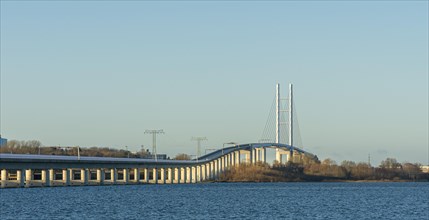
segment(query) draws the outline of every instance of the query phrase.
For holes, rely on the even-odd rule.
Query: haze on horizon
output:
[[[158,137],[158,153],[166,153],[171,156],[181,153],[195,154],[196,144],[190,137],[205,136],[209,140],[202,143],[203,149],[220,147],[226,142],[251,143],[260,139],[275,93],[275,84],[280,82],[283,96],[287,96],[287,83],[293,83],[295,101],[303,143],[306,149],[324,159],[366,161],[369,153],[375,166],[388,156],[403,161],[429,164],[428,131],[428,1],[396,2],[236,2],[177,2],[127,1],[57,2],[1,1],[1,111],[0,134],[10,140],[38,140],[47,146],[103,146],[138,151],[141,145],[151,149],[151,136],[143,134],[146,129],[164,129],[165,134]]]

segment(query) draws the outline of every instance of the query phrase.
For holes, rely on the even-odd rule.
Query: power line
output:
[[[200,147],[201,141],[204,141],[209,140],[205,137],[192,137],[192,139],[190,140],[197,141],[197,161],[198,159],[201,155],[200,148],[201,150],[201,145]]]
[[[164,134],[164,133],[163,129],[159,130],[147,130],[143,133],[148,134],[152,134],[153,144],[153,148],[152,153],[154,156],[156,161],[157,161],[157,157],[156,144],[156,135],[159,134]]]

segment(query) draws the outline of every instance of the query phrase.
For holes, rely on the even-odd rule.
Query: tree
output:
[[[415,164],[411,163],[403,163],[402,166],[403,171],[406,176],[411,179],[416,179],[417,176],[420,172],[421,174],[420,164],[416,163]]]
[[[352,176],[356,179],[368,179],[373,178],[373,171],[372,167],[367,164],[369,163],[359,162],[353,170],[352,168]]]
[[[29,140],[31,141],[26,141],[25,145],[31,148],[38,148],[42,146],[41,142],[36,140]]]
[[[328,165],[326,166],[336,165],[336,162],[333,160],[329,158],[326,159],[322,161],[322,165]]]
[[[178,160],[191,160],[191,156],[183,153],[179,153],[181,154],[177,154],[173,159]]]
[[[394,158],[386,158],[386,160],[383,160],[380,165],[381,168],[394,169],[400,168],[401,166],[401,164],[397,162],[398,161]]]

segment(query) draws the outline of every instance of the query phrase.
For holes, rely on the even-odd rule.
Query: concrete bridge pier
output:
[[[172,168],[172,182],[173,184],[178,183],[179,183],[178,180],[180,175],[179,170],[177,167],[173,167],[175,168]]]
[[[25,170],[17,170],[17,182],[19,183],[19,187],[21,188],[25,186]]]
[[[110,170],[110,174],[111,176],[110,181],[111,179],[111,184],[116,184],[117,180],[117,170],[118,169],[114,168]]]
[[[292,149],[288,152],[287,157],[287,162],[294,162],[293,155],[294,155],[294,151]]]
[[[234,152],[235,154],[235,159],[236,157],[235,161],[235,165],[239,166],[238,165],[240,164],[241,160],[241,156],[240,151],[236,151]]]
[[[256,164],[258,162],[259,156],[259,150],[257,148],[253,148],[252,151],[252,164]]]
[[[153,183],[157,184],[158,182],[158,172],[157,168],[153,168],[152,171],[152,178],[151,183]]]
[[[141,183],[140,182],[140,177],[141,179],[140,174],[140,170],[139,168],[135,168],[134,171],[134,182],[137,184]]]
[[[190,167],[191,175],[190,181],[192,181],[189,183],[196,183],[196,167]]]
[[[220,175],[223,171],[222,160],[220,157],[218,160],[218,176],[220,176]]]
[[[254,150],[254,154],[255,158],[254,159],[254,163],[256,163],[260,161],[260,149],[259,148],[255,148]]]
[[[213,180],[214,178],[214,164],[213,162],[209,162],[208,165],[208,173],[207,171],[208,178],[209,180]]]
[[[81,183],[84,185],[88,185],[88,170],[86,169],[81,169],[81,174],[80,172],[81,178]]]
[[[180,169],[180,174],[181,172],[180,177],[180,183],[184,184],[185,183],[186,183],[187,178],[186,173],[187,175],[187,171],[185,167],[180,167],[182,168],[178,168]]]
[[[293,162],[293,152],[292,150],[288,151],[283,150],[279,149],[276,149],[276,159],[280,164],[284,164],[288,162]],[[286,157],[285,159],[283,158]]]
[[[224,162],[224,158],[223,155],[220,159],[220,164],[219,162],[220,166],[220,170],[219,168],[221,174],[223,172],[224,172],[225,165]]]
[[[49,176],[50,178],[49,185],[52,186],[56,183],[55,182],[56,178],[55,171],[54,169],[49,169]]]
[[[235,162],[235,153],[233,152],[232,151],[229,155],[230,160],[229,165],[230,167],[234,166]]]
[[[265,158],[266,156],[265,152],[265,148],[255,148],[256,152],[255,153],[255,163],[260,162],[265,162]]]
[[[191,172],[190,179],[190,183],[195,183],[196,179],[196,167],[190,167],[190,174]]]
[[[263,148],[262,149],[262,162],[266,163],[267,161],[267,149]]]
[[[294,164],[295,163],[301,163],[302,161],[302,155],[301,153],[297,151],[293,151],[292,156]]]
[[[70,184],[70,171],[67,169],[63,169],[62,172],[62,177],[63,183],[65,186],[69,186]]]
[[[172,184],[173,182],[173,175],[174,169],[170,168],[167,168],[167,176],[166,183],[168,184]]]
[[[174,176],[173,183],[177,184],[180,183],[180,168],[174,168]]]
[[[213,179],[217,179],[218,178],[219,168],[218,160],[214,160],[213,163]]]
[[[47,181],[48,182],[47,178],[47,174],[46,170],[41,170],[41,186],[46,186]],[[49,180],[49,177],[48,178]]]
[[[25,187],[31,187],[32,185],[33,178],[33,174],[31,169],[27,169],[25,173]]]
[[[201,165],[201,181],[206,181],[206,173],[207,167],[206,169],[207,165]]]
[[[7,175],[7,171],[6,169],[2,169],[1,172],[1,188],[5,188],[7,186],[8,180]]]
[[[221,158],[220,167],[220,171],[221,173],[220,174],[224,172],[225,170],[225,160],[224,159],[226,158],[222,157]]]
[[[266,152],[265,148],[256,148],[256,162],[260,162],[265,163],[266,161]]]
[[[171,168],[171,173],[172,171],[171,178],[171,184],[173,184],[177,183],[176,175],[177,171],[176,173],[176,168],[174,167],[175,168]]]
[[[165,184],[165,178],[166,174],[165,176],[166,173],[164,168],[158,168],[158,184]]]
[[[216,170],[217,168],[216,178],[218,179],[220,175],[221,171],[222,173],[221,168],[221,161],[219,158],[217,161],[217,165]]]
[[[105,178],[104,175],[105,172],[104,169],[97,169],[96,172],[96,180],[99,185],[103,185],[104,183]]]
[[[216,178],[219,178],[220,173],[222,172],[222,168],[221,164],[222,160],[220,158],[216,160]]]
[[[69,185],[72,185],[73,180],[75,179],[74,174],[74,170],[72,169],[68,169],[70,179],[69,180]]]
[[[253,164],[255,164],[257,161],[257,152],[256,148],[252,148],[254,149],[251,149],[251,159],[252,157],[251,162]]]
[[[211,173],[210,168],[210,163],[207,163],[204,167],[204,179],[205,177],[204,181],[206,181],[210,180],[210,171]]]
[[[52,172],[45,170],[41,170],[41,186],[49,186],[51,185],[50,174]]]
[[[185,168],[186,170],[186,179],[185,183],[191,183],[192,176],[191,175],[191,168],[187,167]]]
[[[244,155],[244,159],[245,163],[251,164],[250,163],[252,162],[251,151],[243,150],[239,151]]]
[[[195,182],[200,182],[201,174],[201,170],[200,166],[197,165],[195,168],[195,174],[196,172],[195,178]]]
[[[147,184],[148,182],[149,184],[149,172],[148,168],[144,168],[143,172],[144,176],[143,182]]]
[[[128,168],[124,168],[126,169],[123,169],[123,180],[124,184],[128,184],[129,182],[130,177],[130,173]]]
[[[213,178],[213,163],[211,162],[209,162],[207,168],[207,178],[210,180],[214,179]]]

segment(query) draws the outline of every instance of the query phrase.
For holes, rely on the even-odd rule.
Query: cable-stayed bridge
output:
[[[316,156],[295,145],[297,139],[301,144],[299,130],[295,128],[297,121],[294,112],[292,85],[289,85],[289,95],[287,99],[282,99],[280,95],[280,85],[277,84],[273,111],[270,112],[268,119],[261,138],[265,142],[240,144],[220,149],[192,160],[169,160],[122,158],[94,157],[15,154],[0,154],[1,188],[12,187],[72,186],[79,185],[141,184],[145,183],[162,184],[196,183],[206,181],[212,181],[218,179],[221,174],[233,166],[239,166],[244,163],[253,164],[267,162],[266,149],[275,149],[277,163],[303,163],[313,160],[317,160]]]

